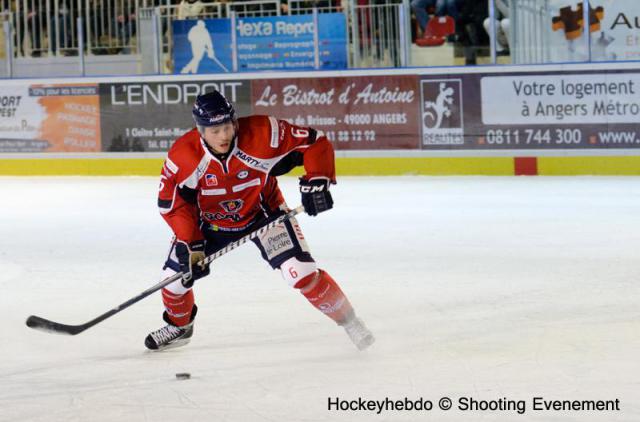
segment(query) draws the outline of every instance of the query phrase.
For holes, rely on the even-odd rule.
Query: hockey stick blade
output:
[[[127,308],[155,292],[181,278],[183,274],[180,272],[163,280],[134,297],[91,320],[83,324],[77,325],[68,325],[52,321],[33,315],[27,317],[26,325],[31,328],[49,333],[74,335],[78,334]]]
[[[37,316],[32,315],[27,318],[26,323],[27,326],[34,329],[50,333],[68,335],[75,335],[80,333],[89,327],[81,325],[68,325],[59,323],[42,318]]]
[[[83,324],[77,325],[69,325],[56,322],[32,315],[27,318],[26,325],[31,328],[45,332],[58,334],[75,335],[80,333],[109,318],[141,300],[146,297],[170,284],[182,278],[183,272],[179,272],[174,275],[163,280],[134,297],[101,315]],[[293,218],[297,214],[304,212],[304,206],[298,206],[298,207],[279,217],[258,229],[235,241],[201,261],[207,264],[227,253],[244,244],[286,220]]]

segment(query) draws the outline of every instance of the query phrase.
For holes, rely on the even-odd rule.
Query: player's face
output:
[[[202,136],[205,141],[213,151],[220,154],[224,154],[228,152],[231,146],[235,133],[235,127],[233,122],[227,122],[220,125],[205,127]]]

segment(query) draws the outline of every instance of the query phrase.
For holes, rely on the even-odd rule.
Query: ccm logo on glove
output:
[[[308,186],[304,185],[306,186],[300,186],[300,191],[303,193],[307,193],[322,192],[326,190],[326,188],[324,185],[312,186]]]
[[[306,211],[310,216],[314,216],[321,212],[331,209],[333,206],[333,200],[330,192],[329,191],[330,180],[327,178],[319,177],[310,179],[301,178],[299,182],[301,195],[302,196],[301,201]]]

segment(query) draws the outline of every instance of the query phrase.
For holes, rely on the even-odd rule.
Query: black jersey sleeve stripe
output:
[[[318,135],[318,131],[312,128],[309,128],[309,132],[308,141],[307,140],[308,145],[311,145],[315,143],[317,139]]]
[[[268,175],[275,176],[279,176],[290,172],[295,167],[303,165],[303,153],[296,151],[292,151],[281,159],[271,170]]]
[[[172,200],[166,200],[158,199],[158,207],[162,209],[171,209],[173,202]]]
[[[178,188],[178,192],[183,199],[188,203],[193,204],[197,204],[197,200],[198,190],[196,189],[192,189],[185,186],[184,187]]]

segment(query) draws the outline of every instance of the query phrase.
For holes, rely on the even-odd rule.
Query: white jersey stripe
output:
[[[271,125],[271,140],[270,145],[273,149],[278,148],[279,144],[279,127],[277,120],[273,117],[269,116],[269,120]]]
[[[234,193],[239,192],[249,187],[262,185],[261,184],[261,180],[260,178],[257,178],[253,179],[248,182],[240,184],[233,186],[232,190]]]
[[[226,189],[222,188],[224,189],[202,189],[201,191],[202,195],[207,196],[225,195],[227,193]]]

